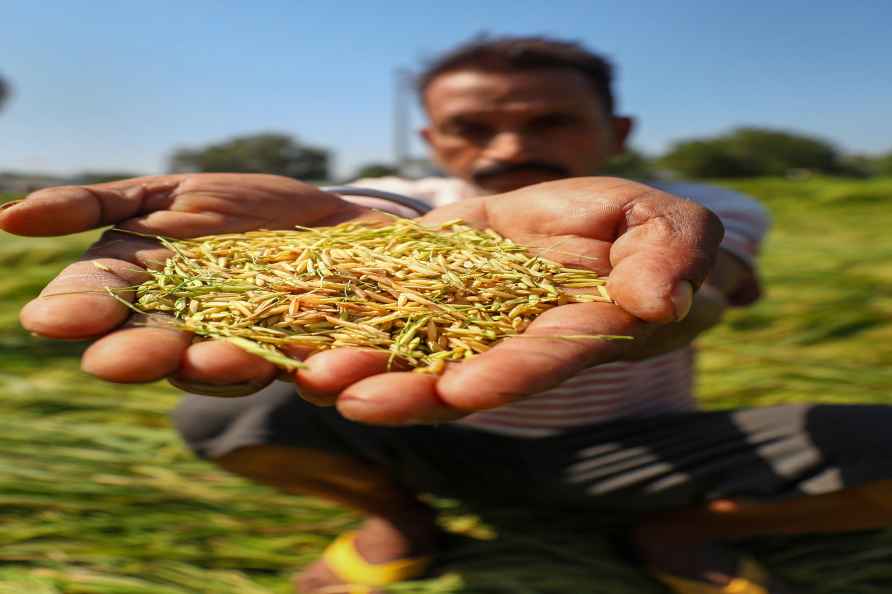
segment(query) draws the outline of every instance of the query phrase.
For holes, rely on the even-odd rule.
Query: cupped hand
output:
[[[470,199],[431,211],[421,222],[434,223],[460,218],[479,228],[491,228],[520,244],[534,247],[539,254],[567,265],[587,268],[608,276],[607,288],[616,303],[575,303],[554,308],[539,317],[521,336],[510,338],[486,352],[448,368],[441,377],[411,373],[385,373],[386,357],[368,353],[361,367],[348,367],[335,350],[308,358],[309,370],[297,372],[298,383],[307,397],[318,403],[334,403],[346,417],[366,422],[388,424],[425,423],[449,420],[477,411],[495,408],[554,386],[586,367],[626,358],[634,359],[651,348],[647,336],[661,326],[684,318],[691,305],[693,294],[710,271],[724,231],[716,215],[696,204],[641,184],[613,178],[581,178],[541,184],[506,194]],[[634,341],[565,338],[606,334],[634,336]]]
[[[290,229],[296,225],[311,226],[327,225],[374,215],[331,194],[288,178],[265,175],[231,174],[190,174],[139,178],[104,184],[50,188],[33,193],[23,201],[0,210],[0,229],[23,236],[55,236],[115,225],[76,262],[67,267],[19,314],[23,327],[36,334],[52,338],[96,340],[83,355],[82,368],[102,379],[119,382],[144,382],[170,377],[174,382],[210,393],[251,393],[273,380],[276,372],[272,365],[225,342],[192,343],[191,335],[135,314],[106,292],[106,286],[117,290],[120,297],[131,298],[126,289],[147,280],[146,268],[161,265],[170,254],[150,237],[118,232],[116,228],[141,234],[183,238],[260,229]]]
[[[717,218],[701,206],[643,185],[611,178],[581,178],[537,185],[506,194],[471,199],[433,211],[421,220],[431,224],[459,217],[479,228],[489,227],[551,259],[609,275],[608,289],[618,304],[580,303],[553,308],[540,317],[520,336],[504,341],[485,353],[451,367],[441,376],[387,371],[387,354],[351,349],[324,351],[311,356],[294,376],[303,397],[318,404],[335,404],[349,419],[376,424],[430,423],[451,420],[477,411],[494,408],[554,386],[585,367],[633,356],[653,328],[683,318],[694,293],[711,268],[723,231]],[[164,377],[192,391],[230,395],[255,391],[273,380],[277,371],[268,363],[221,341],[193,343],[185,333],[128,319],[129,310],[104,292],[104,287],[125,288],[146,279],[145,267],[163,262],[167,254],[148,239],[112,232],[91,248],[83,260],[70,266],[21,312],[22,325],[38,334],[59,338],[100,338],[84,353],[83,368],[101,378],[121,382],[150,381]],[[289,179],[267,176],[209,174],[140,179],[88,187],[55,188],[36,193],[21,204],[0,212],[0,228],[23,235],[57,235],[109,224],[136,232],[184,238],[208,234],[332,224],[369,214],[335,197]],[[561,337],[624,333],[638,338],[630,343]]]

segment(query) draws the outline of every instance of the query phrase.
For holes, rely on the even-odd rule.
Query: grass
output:
[[[286,497],[224,474],[186,452],[170,428],[167,416],[178,396],[166,385],[117,386],[94,381],[78,372],[77,358],[84,345],[34,339],[17,327],[16,312],[64,264],[74,259],[94,234],[70,238],[25,240],[0,235],[0,265],[7,271],[0,284],[0,594],[284,594],[291,590],[287,579],[295,567],[312,561],[330,538],[357,520],[352,514],[312,498]],[[776,226],[766,246],[763,263],[767,297],[755,307],[733,313],[725,325],[702,340],[700,392],[704,407],[715,408],[809,401],[886,403],[892,391],[892,242],[886,239],[892,218],[892,180],[848,181],[817,179],[798,181],[763,179],[727,184],[761,198],[774,215]],[[483,518],[499,538],[461,542],[441,560],[442,577],[395,587],[394,591],[421,594],[658,594],[662,589],[617,558],[594,524],[586,530],[578,519],[533,514],[506,508]],[[805,591],[817,594],[877,594],[892,591],[892,532],[772,539],[750,543],[754,553]],[[474,522],[465,510],[443,501],[445,514],[451,524]]]

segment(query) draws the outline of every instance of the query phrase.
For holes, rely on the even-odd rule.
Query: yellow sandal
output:
[[[386,563],[374,564],[368,562],[360,555],[355,546],[356,532],[351,531],[343,534],[330,544],[321,556],[332,572],[351,586],[347,594],[369,594],[373,588],[420,577],[426,572],[432,561],[432,556],[428,556],[400,559]]]
[[[736,577],[724,586],[713,585],[700,581],[683,578],[653,570],[651,574],[677,594],[771,594],[768,589],[769,574],[761,565],[754,560],[746,558],[741,560]]]

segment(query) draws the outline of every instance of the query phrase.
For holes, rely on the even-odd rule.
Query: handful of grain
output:
[[[225,339],[290,371],[302,365],[284,354],[279,348],[291,344],[319,350],[341,347],[380,349],[421,372],[440,373],[448,361],[459,361],[485,351],[503,338],[520,334],[539,315],[553,307],[573,302],[609,301],[605,279],[588,270],[564,268],[489,230],[481,232],[455,220],[430,229],[409,220],[396,220],[390,225],[375,227],[352,223],[323,228],[303,228],[293,231],[260,231],[164,242],[174,253],[161,270],[152,272],[152,279],[137,287],[134,308],[144,313],[161,312],[173,314],[178,327],[203,337]],[[592,336],[606,339],[626,337]]]

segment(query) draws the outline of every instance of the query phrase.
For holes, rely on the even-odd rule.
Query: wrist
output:
[[[432,209],[429,205],[418,199],[391,192],[387,192],[375,189],[349,186],[330,186],[321,188],[322,190],[336,195],[347,202],[369,209],[380,211],[404,218],[415,218],[425,214]]]

